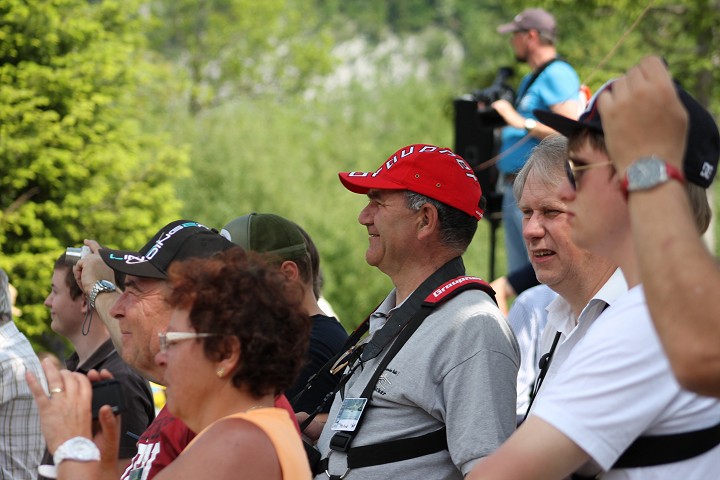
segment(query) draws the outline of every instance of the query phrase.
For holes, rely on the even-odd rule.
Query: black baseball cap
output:
[[[208,257],[216,253],[236,246],[217,232],[197,222],[188,220],[177,220],[168,224],[159,230],[146,245],[137,252],[120,250],[100,249],[99,252],[104,262],[116,272],[147,278],[165,279],[170,265],[173,261],[197,257]]]
[[[720,155],[720,133],[712,115],[675,81],[676,90],[681,102],[688,113],[689,123],[687,145],[683,162],[684,174],[687,180],[703,188],[709,188],[716,174]],[[586,129],[599,133],[603,133],[602,121],[597,105],[597,99],[601,93],[607,89],[612,90],[613,79],[601,87],[590,100],[584,112],[575,120],[546,110],[534,110],[533,112],[540,122],[554,129],[568,138]]]

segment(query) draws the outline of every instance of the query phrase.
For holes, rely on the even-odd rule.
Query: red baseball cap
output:
[[[339,172],[340,181],[347,189],[357,194],[366,194],[370,189],[393,190],[408,190],[426,196],[455,208],[479,220],[484,213],[479,204],[482,194],[480,186],[472,169],[463,158],[446,148],[423,144],[414,144],[402,148],[393,154],[374,172]]]

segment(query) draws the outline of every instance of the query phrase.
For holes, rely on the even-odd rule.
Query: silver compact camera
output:
[[[69,265],[75,265],[82,258],[91,253],[90,247],[86,246],[80,247],[67,247],[65,254],[65,263]]]

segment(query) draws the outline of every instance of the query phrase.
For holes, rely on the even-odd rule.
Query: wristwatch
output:
[[[626,195],[631,192],[652,189],[673,179],[678,181],[684,184],[685,180],[683,173],[674,166],[669,164],[657,156],[651,156],[647,157],[643,157],[635,161],[627,168],[625,176],[622,182],[621,186]]]
[[[527,132],[529,132],[536,128],[538,123],[535,119],[531,118],[525,118],[524,123],[524,127]]]
[[[111,282],[107,280],[98,280],[93,286],[88,296],[88,302],[91,308],[95,309],[95,302],[97,297],[100,293],[107,292],[111,292],[116,291],[116,286]]]
[[[100,460],[100,453],[98,448],[92,440],[84,437],[73,437],[60,445],[56,450],[53,456],[53,462],[58,467],[63,460],[70,460],[84,462]]]

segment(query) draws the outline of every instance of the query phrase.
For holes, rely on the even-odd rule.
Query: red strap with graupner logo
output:
[[[430,306],[434,306],[447,300],[468,289],[478,289],[483,291],[489,295],[493,301],[497,304],[495,297],[495,292],[489,284],[480,278],[471,276],[459,276],[447,282],[430,293],[425,299],[423,303]]]

